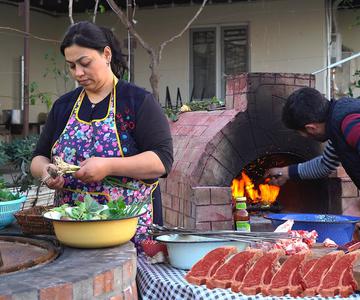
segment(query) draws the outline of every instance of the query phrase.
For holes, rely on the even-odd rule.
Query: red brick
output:
[[[171,208],[172,202],[171,204],[171,199],[172,195],[171,197],[170,195],[166,193],[162,193],[161,196],[162,202],[162,206],[164,207]]]
[[[180,198],[175,196],[173,196],[172,199],[172,209],[178,212],[180,211]]]
[[[194,219],[190,217],[185,217],[184,220],[184,227],[190,229],[194,229],[195,227],[195,219]]]
[[[12,297],[9,295],[0,295],[0,300],[11,300]]]
[[[194,189],[193,187],[194,198],[194,202],[199,205],[204,205],[209,204],[211,203],[210,198],[211,200],[210,189],[209,187],[195,187]]]
[[[360,216],[360,202],[358,197],[354,198],[343,198],[341,199],[342,203],[342,214],[346,215],[359,216]]]
[[[196,220],[199,222],[212,221],[227,221],[232,220],[232,210],[230,205],[210,205],[206,206],[197,206],[196,216]]]
[[[73,298],[73,289],[72,284],[68,283],[66,284],[65,284],[44,288],[43,287],[40,291],[39,299],[42,300],[64,300],[64,299],[68,300],[72,300]]]
[[[184,214],[187,216],[191,216],[191,203],[190,201],[186,201],[185,199],[184,204]]]
[[[196,226],[195,224],[197,230],[209,231],[212,230],[211,223],[212,222],[196,222]]]
[[[211,226],[212,230],[232,230],[233,228],[233,222],[232,220],[230,221],[215,222],[211,222]]]
[[[124,297],[122,293],[121,294],[110,297],[109,300],[124,300]]]
[[[179,182],[174,180],[168,180],[167,183],[167,192],[168,194],[177,196],[179,193]]]
[[[231,204],[231,188],[229,187],[211,187],[210,191],[211,199],[211,204]]]
[[[247,109],[248,99],[248,95],[246,94],[236,94],[238,95],[234,95],[234,109],[237,111],[241,112],[245,112]]]
[[[96,275],[93,280],[93,294],[94,296],[98,296],[108,292],[113,291],[114,287],[114,272],[115,271],[112,270]]]
[[[178,214],[178,226],[180,227],[184,227],[184,215],[182,214]]]
[[[175,226],[177,226],[178,222],[178,214],[177,212],[170,209],[166,209],[165,212],[165,219],[168,224]]]
[[[134,264],[132,260],[129,260],[125,262],[122,267],[123,280],[123,284],[129,284],[134,280],[136,272],[136,266],[134,266]]]
[[[346,172],[342,166],[341,166],[337,168],[336,172],[336,176],[342,178],[349,178],[348,174]]]
[[[358,190],[357,188],[352,181],[342,181],[341,186],[342,184],[342,197],[357,197],[358,195]]]
[[[136,284],[133,283],[133,284],[125,289],[124,290],[124,300],[137,300],[138,298]]]

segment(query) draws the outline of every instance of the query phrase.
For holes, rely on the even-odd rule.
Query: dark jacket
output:
[[[341,163],[345,170],[357,187],[360,189],[360,155],[357,149],[352,147],[347,143],[344,135],[341,129],[341,125],[344,118],[348,115],[354,113],[360,113],[360,100],[349,98],[342,98],[332,102],[330,108],[329,115],[326,124],[326,132],[327,136],[332,142]]]

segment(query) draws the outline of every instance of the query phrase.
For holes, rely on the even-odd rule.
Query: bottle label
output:
[[[247,207],[245,202],[237,202],[235,206],[235,208],[241,210],[242,209],[246,209]]]
[[[250,232],[250,223],[247,221],[237,221],[235,222],[236,228],[237,231]]]

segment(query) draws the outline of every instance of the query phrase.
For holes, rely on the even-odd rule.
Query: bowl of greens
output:
[[[106,206],[98,203],[91,197],[87,195],[83,202],[78,201],[71,207],[66,204],[52,209],[44,214],[44,218],[52,221],[57,239],[62,243],[68,246],[80,248],[101,248],[115,246],[128,242],[135,234],[138,222],[138,217],[146,213],[145,206],[146,202],[134,203],[130,205],[126,205],[124,201],[120,198],[113,201],[109,201]]]
[[[11,224],[15,219],[14,214],[20,210],[21,209],[21,205],[26,201],[27,197],[18,193],[14,193],[9,190],[10,189],[5,188],[3,183],[4,182],[0,181],[0,229],[1,229]]]

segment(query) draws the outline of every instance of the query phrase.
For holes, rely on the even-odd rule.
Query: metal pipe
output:
[[[23,136],[28,136],[29,132],[29,68],[30,50],[29,43],[30,21],[30,0],[25,0],[24,3],[24,11],[25,31],[26,33],[24,39],[24,99],[23,122],[23,133],[22,131]]]
[[[20,56],[20,72],[21,76],[20,81],[21,79],[20,90],[20,108],[22,112],[24,109],[24,56],[22,56],[24,55]]]
[[[356,58],[360,56],[360,52],[357,53],[353,55],[343,59],[339,61],[329,65],[319,70],[312,72],[313,76],[314,75],[318,73],[322,72],[328,69],[330,69],[339,65],[341,65],[341,64]]]

